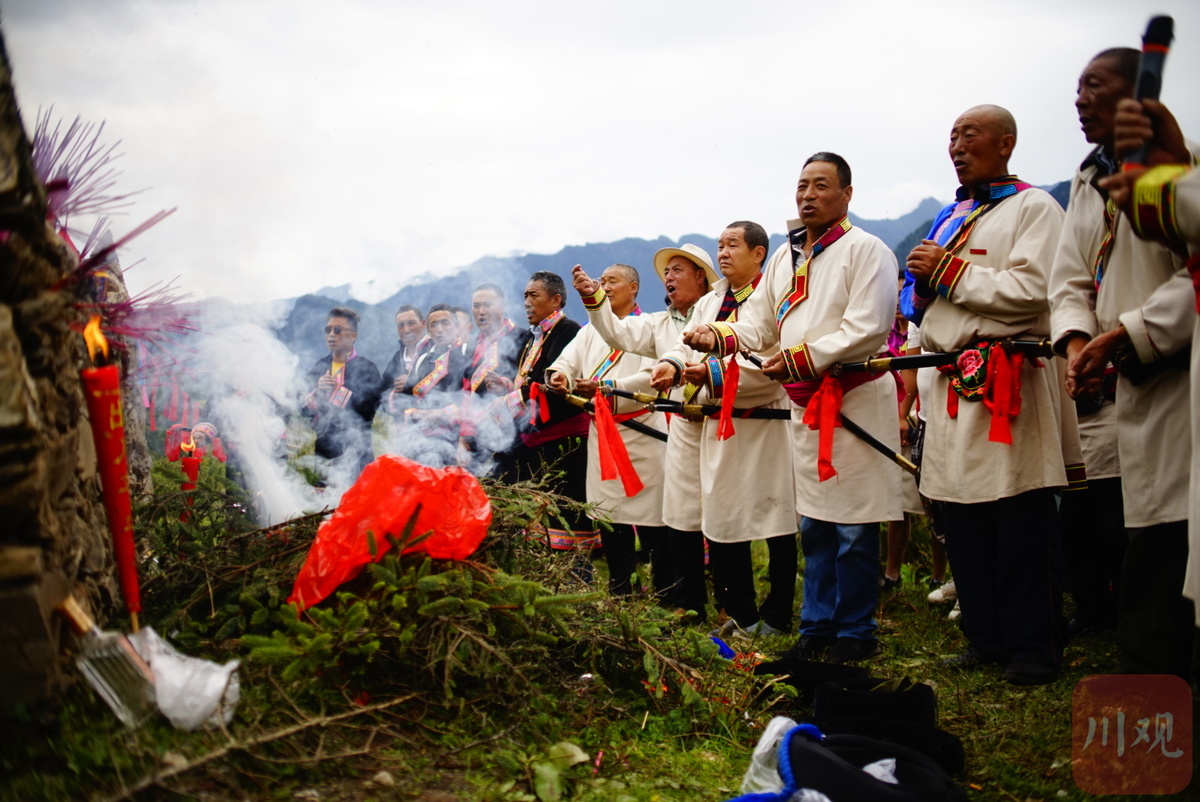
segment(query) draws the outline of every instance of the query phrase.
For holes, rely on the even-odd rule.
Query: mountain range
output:
[[[653,254],[660,249],[690,243],[703,247],[712,257],[716,253],[716,238],[700,234],[689,234],[673,240],[663,235],[655,239],[626,238],[612,242],[568,246],[553,254],[526,254],[507,257],[485,256],[447,276],[425,276],[416,278],[382,301],[370,304],[354,297],[351,284],[326,287],[283,304],[287,312],[275,331],[280,340],[299,356],[301,365],[308,365],[327,353],[321,332],[328,310],[336,305],[352,308],[362,316],[357,351],[382,368],[396,350],[394,312],[401,304],[412,304],[423,310],[439,301],[469,308],[472,290],[481,283],[498,284],[506,293],[509,316],[519,325],[525,324],[521,296],[530,274],[543,270],[559,273],[568,284],[567,315],[578,321],[587,318],[576,292],[570,291],[570,268],[581,263],[594,276],[613,263],[631,264],[640,271],[643,284],[638,303],[649,313],[666,307],[652,264]],[[892,220],[864,220],[851,213],[851,223],[880,237],[896,254],[899,265],[912,247],[924,237],[942,202],[931,197],[923,200],[912,212]],[[1065,207],[1070,182],[1044,187]],[[771,234],[771,252],[787,239],[784,234]]]

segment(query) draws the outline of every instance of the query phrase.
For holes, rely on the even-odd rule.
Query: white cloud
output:
[[[424,272],[446,272],[488,253],[553,252],[565,244],[715,231],[734,218],[756,219],[777,232],[790,214],[793,182],[803,159],[816,150],[835,150],[848,158],[855,171],[855,211],[866,217],[899,216],[927,195],[949,197],[955,180],[944,150],[949,125],[958,112],[980,101],[1011,108],[1022,130],[1013,168],[1034,184],[1066,179],[1086,150],[1072,110],[1076,77],[1091,54],[1115,44],[1137,45],[1148,13],[1111,0],[1050,4],[1021,0],[997,7],[945,2],[848,2],[829,12],[784,0],[730,6],[714,2],[616,2],[580,8],[547,2],[309,2],[206,0],[84,2],[7,0],[3,27],[28,123],[35,108],[54,104],[59,115],[107,121],[110,135],[124,140],[124,188],[151,187],[117,232],[164,207],[181,211],[132,246],[148,260],[129,277],[134,286],[182,273],[182,285],[195,292],[253,299],[291,295],[330,284],[398,281]],[[1200,65],[1200,10],[1184,0],[1164,0],[1159,6],[1175,16],[1180,45],[1170,56],[1164,96],[1189,131],[1200,129],[1200,111],[1190,84]]]

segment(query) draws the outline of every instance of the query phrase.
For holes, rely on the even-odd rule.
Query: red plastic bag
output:
[[[476,550],[486,534],[491,520],[490,501],[476,477],[461,468],[434,469],[397,456],[383,455],[366,467],[354,485],[345,493],[337,510],[320,528],[287,600],[301,610],[323,601],[343,583],[357,576],[371,559],[367,533],[374,535],[377,561],[392,547],[386,535],[400,537],[419,503],[422,507],[413,531],[414,537],[432,531],[430,537],[404,549],[403,553],[422,552],[436,559],[465,559]]]

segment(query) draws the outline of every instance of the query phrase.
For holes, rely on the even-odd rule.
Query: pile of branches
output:
[[[97,781],[103,763],[116,755],[75,761],[81,785],[112,788],[116,799],[150,788],[241,795],[269,790],[283,777],[311,777],[345,768],[347,759],[370,754],[376,766],[390,754],[408,753],[408,771],[476,768],[497,740],[519,750],[546,750],[595,721],[625,720],[645,727],[649,717],[671,722],[678,737],[724,734],[742,738],[746,711],[769,706],[781,695],[724,658],[704,633],[649,601],[618,601],[578,580],[576,560],[552,554],[527,532],[560,515],[570,503],[537,486],[485,484],[494,510],[493,528],[473,560],[453,562],[401,554],[404,544],[422,533],[400,532],[387,555],[325,602],[300,614],[284,602],[323,515],[319,512],[268,530],[250,528],[245,500],[234,488],[204,478],[190,494],[162,493],[140,513],[151,543],[143,564],[144,608],[152,625],[188,653],[222,661],[241,656],[242,703],[229,731],[183,735],[159,721],[134,733],[119,732],[124,770]],[[528,788],[536,785],[535,769],[528,765]],[[425,764],[414,764],[412,754],[427,756]]]

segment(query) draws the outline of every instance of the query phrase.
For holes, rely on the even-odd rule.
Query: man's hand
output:
[[[764,361],[762,368],[762,374],[766,377],[775,381],[785,383],[791,381],[790,376],[786,365],[781,354],[777,353]]]
[[[907,416],[899,416],[899,430],[901,447],[909,446],[910,425]]]
[[[497,394],[506,394],[514,388],[513,382],[509,379],[494,372],[490,371],[485,377],[484,382],[486,390],[490,393]]]
[[[578,291],[581,297],[593,296],[600,287],[599,282],[589,276],[584,270],[581,265],[577,264],[572,270],[572,279],[574,288]]]
[[[653,368],[650,379],[651,386],[658,392],[667,392],[676,384],[676,369],[674,365],[664,362],[660,362]]]
[[[702,387],[708,385],[710,377],[707,366],[703,363],[692,363],[686,365],[683,372],[682,383],[693,384]]]
[[[1178,123],[1170,111],[1158,101],[1147,99],[1141,102],[1127,98],[1119,102],[1114,120],[1114,148],[1118,157],[1125,158],[1142,146],[1148,145],[1144,166],[1151,167],[1167,164],[1191,164],[1192,157]]]
[[[682,336],[683,343],[696,350],[706,353],[711,353],[715,351],[717,346],[717,335],[707,326],[699,326],[684,332]]]
[[[1126,172],[1118,172],[1099,181],[1100,186],[1107,192],[1109,197],[1120,210],[1128,216],[1132,215],[1132,203],[1134,184],[1147,171],[1143,168],[1133,168]]]
[[[934,241],[926,239],[912,249],[906,260],[906,266],[909,272],[915,279],[926,287],[930,286],[933,274],[936,269],[946,255],[946,251]]]
[[[1081,335],[1075,335],[1067,343],[1068,364],[1067,371],[1067,391],[1072,398],[1089,397],[1101,392],[1101,381],[1105,367],[1111,360],[1118,346],[1129,341],[1127,330],[1122,326],[1116,329],[1105,332],[1084,343],[1085,337]]]
[[[397,376],[394,382],[393,390],[396,392],[402,392],[404,388],[407,381],[407,374],[401,376]]]
[[[597,388],[600,383],[594,379],[581,379],[576,382],[575,389],[575,394],[585,398],[592,398],[595,394]]]
[[[565,394],[570,391],[568,377],[560,371],[555,370],[547,373],[547,387],[552,391],[559,394]]]
[[[322,392],[327,394],[332,393],[336,386],[336,381],[332,376],[327,373],[321,376],[318,380],[317,389]]]

